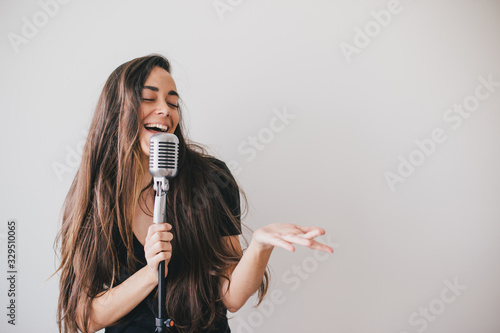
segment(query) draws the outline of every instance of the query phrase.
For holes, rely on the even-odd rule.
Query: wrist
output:
[[[267,252],[271,253],[274,248],[274,246],[269,244],[262,243],[258,241],[253,237],[249,245],[249,247],[251,247],[260,252]]]
[[[148,285],[149,285],[152,287],[156,287],[158,284],[158,277],[157,273],[156,276],[153,271],[152,271],[147,265],[142,268],[144,271],[145,276],[146,274],[146,281],[148,281]]]

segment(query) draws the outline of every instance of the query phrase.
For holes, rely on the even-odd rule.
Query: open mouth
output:
[[[154,132],[167,132],[169,128],[167,126],[160,124],[145,124],[144,126],[146,130],[148,130]]]

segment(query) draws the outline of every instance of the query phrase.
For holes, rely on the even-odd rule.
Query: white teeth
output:
[[[160,129],[160,130],[165,132],[168,131],[168,126],[167,126],[160,124],[147,124],[144,126],[148,128],[155,127]]]

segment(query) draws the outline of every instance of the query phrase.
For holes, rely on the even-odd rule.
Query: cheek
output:
[[[175,123],[175,126],[176,128],[179,121],[179,114],[177,111],[172,118]]]
[[[143,143],[141,143],[142,153],[143,151],[144,155],[149,156],[149,146],[147,144]]]
[[[145,153],[143,154],[149,155],[149,144],[148,133],[143,129],[141,129],[140,136],[140,143],[142,150]]]
[[[143,122],[146,117],[148,113],[148,112],[145,107],[144,107],[141,102],[141,105],[138,112],[139,116],[139,120],[142,124]]]
[[[149,156],[149,145],[143,142],[141,142],[141,148],[143,149],[141,149],[143,153],[145,156]]]

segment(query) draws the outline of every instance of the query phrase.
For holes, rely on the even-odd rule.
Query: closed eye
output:
[[[178,103],[177,105],[172,103],[166,103],[170,106],[174,107],[178,109],[179,107]],[[144,101],[148,101],[151,102],[155,100],[153,99],[140,98]]]

